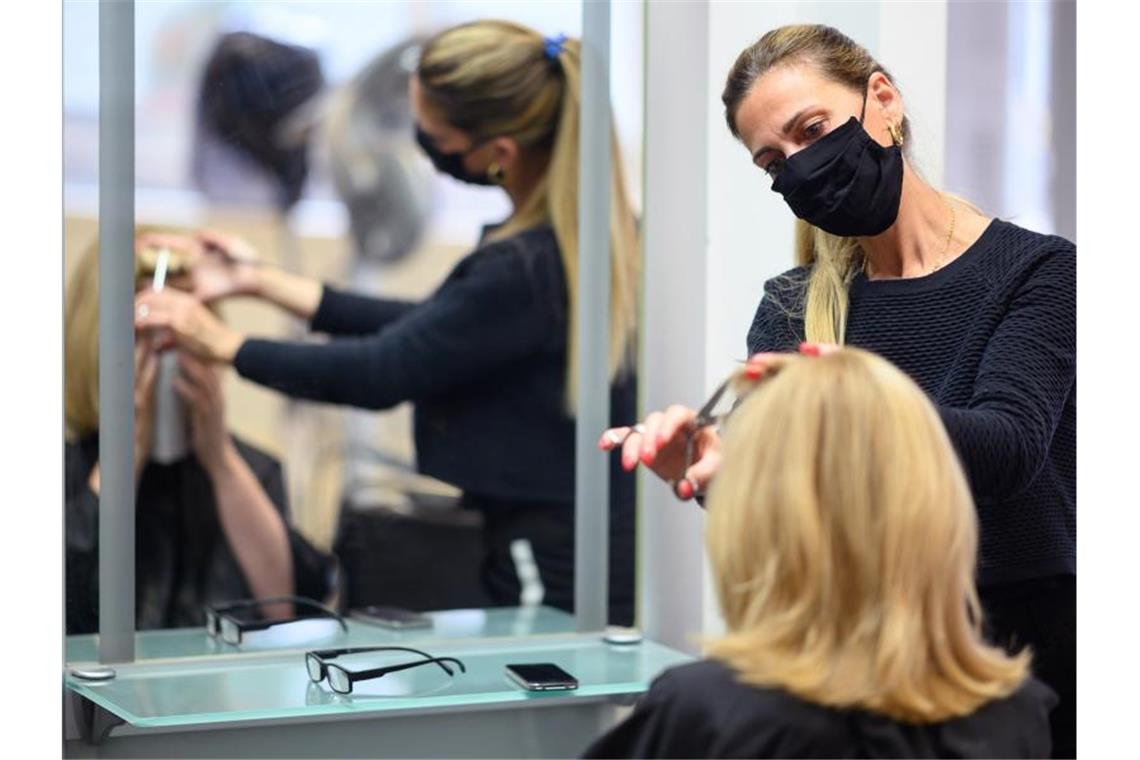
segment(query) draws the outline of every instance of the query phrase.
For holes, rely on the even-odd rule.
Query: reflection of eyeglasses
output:
[[[207,634],[216,638],[220,637],[223,642],[234,645],[240,644],[245,633],[264,630],[280,625],[311,619],[302,617],[296,617],[249,621],[239,620],[230,613],[267,604],[291,603],[297,606],[312,608],[324,613],[326,617],[335,620],[346,633],[347,625],[342,616],[331,609],[312,599],[296,596],[283,596],[270,598],[237,600],[217,605],[204,606]]]
[[[461,661],[453,657],[435,657],[423,651],[405,647],[381,646],[379,647],[360,647],[311,651],[306,653],[306,665],[310,679],[315,683],[319,683],[327,677],[330,688],[339,694],[351,694],[354,682],[379,678],[387,674],[412,668],[435,662],[448,676],[454,676],[454,672],[446,663],[450,662],[458,666],[461,672],[467,672]],[[342,655],[383,651],[398,651],[409,652],[420,655],[426,659],[360,671],[350,671],[338,665],[325,662]]]

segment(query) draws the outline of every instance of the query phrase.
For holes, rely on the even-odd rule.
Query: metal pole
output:
[[[609,498],[609,465],[607,457],[599,456],[595,444],[600,431],[608,427],[610,410],[609,397],[610,205],[611,201],[610,106],[610,28],[611,6],[610,0],[587,0],[583,2],[579,190],[579,275],[576,323],[578,341],[576,455],[575,609],[578,631],[600,631],[606,626],[608,602]]]
[[[128,662],[134,660],[135,589],[135,501],[133,388],[134,384],[134,264],[133,241],[134,207],[134,0],[100,0],[99,13],[99,370],[99,452],[100,474],[99,525],[99,661],[103,662]]]
[[[681,399],[698,400],[711,390],[706,384],[709,256],[708,135],[710,4],[689,2],[647,2],[644,185],[644,309],[641,395],[646,409],[661,409]],[[699,647],[690,636],[696,621],[703,621],[705,593],[701,509],[680,509],[670,487],[652,476],[643,475],[640,482],[642,506],[638,524],[641,553],[638,559],[638,619],[647,638],[699,655]],[[689,163],[676,161],[680,154],[694,157]]]

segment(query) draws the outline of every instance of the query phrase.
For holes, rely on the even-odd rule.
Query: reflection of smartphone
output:
[[[507,676],[524,689],[536,691],[559,690],[572,690],[578,688],[578,682],[575,678],[559,667],[551,663],[539,663],[535,664],[515,664],[506,666]]]
[[[384,606],[367,606],[357,610],[350,611],[350,617],[392,629],[414,629],[432,627],[432,622],[431,618],[423,614],[396,607]]]

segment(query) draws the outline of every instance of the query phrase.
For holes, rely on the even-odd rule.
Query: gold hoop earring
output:
[[[902,130],[900,127],[892,124],[888,124],[887,129],[894,145],[901,148],[904,143],[904,138]]]
[[[505,171],[499,163],[493,162],[488,167],[486,171],[487,177],[492,183],[497,185],[502,183],[505,178]]]

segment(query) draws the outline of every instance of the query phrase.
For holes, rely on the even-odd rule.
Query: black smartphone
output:
[[[511,664],[506,666],[506,673],[509,678],[524,689],[535,691],[566,690],[572,690],[578,688],[578,680],[556,665],[549,663],[535,663],[533,664]]]
[[[362,608],[350,611],[349,616],[355,619],[393,629],[414,629],[432,627],[432,619],[424,614],[396,607],[386,606],[367,606]]]

